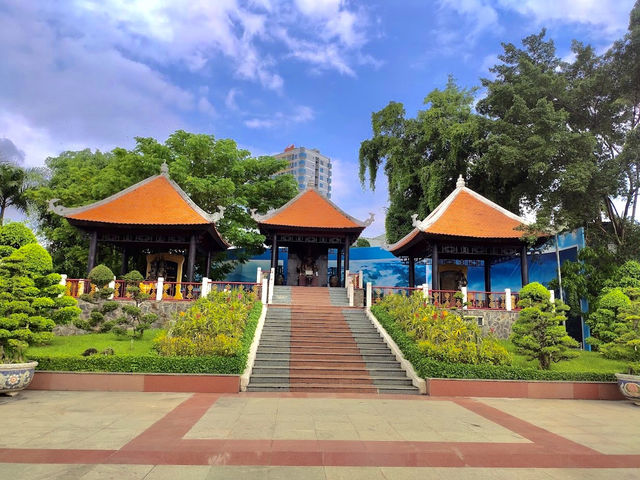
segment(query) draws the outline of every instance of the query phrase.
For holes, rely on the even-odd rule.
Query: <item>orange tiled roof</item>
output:
[[[498,205],[466,187],[463,181],[460,177],[456,189],[425,219],[421,222],[408,234],[396,243],[388,247],[389,251],[395,254],[403,251],[424,240],[424,235],[441,235],[482,239],[520,239],[524,233],[519,227],[526,225],[526,220]]]
[[[185,193],[176,189],[177,185],[172,182],[164,175],[157,175],[106,199],[87,206],[69,210],[65,217],[71,219],[95,222],[121,224],[185,225],[208,224],[212,223],[202,211],[198,212],[194,203],[187,200]]]
[[[522,222],[500,211],[469,193],[465,189],[460,192],[437,219],[423,230],[425,233],[482,238],[521,238],[524,232],[515,228],[523,226]]]
[[[285,205],[271,214],[269,214],[258,222],[262,225],[287,226],[309,228],[348,229],[364,229],[365,225],[342,211],[333,203],[313,189],[308,189],[301,193]]]

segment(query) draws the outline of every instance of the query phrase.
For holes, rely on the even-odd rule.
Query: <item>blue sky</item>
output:
[[[521,38],[547,26],[549,36],[555,40],[560,57],[569,57],[571,40],[576,38],[603,51],[625,33],[633,0],[438,0],[430,1],[256,0],[250,1],[216,0],[132,1],[122,0],[34,1],[0,0],[0,150],[26,165],[42,165],[46,157],[68,149],[130,147],[135,136],[152,136],[162,141],[177,128],[233,139],[256,155],[277,153],[290,144],[316,148],[334,160],[333,200],[356,217],[366,219],[370,210],[378,214],[375,223],[365,231],[365,236],[383,234],[386,187],[382,177],[375,192],[361,189],[357,176],[359,142],[371,136],[370,115],[392,100],[404,103],[409,115],[414,115],[431,89],[443,87],[449,73],[466,87],[477,86],[501,51],[500,42],[518,43]]]

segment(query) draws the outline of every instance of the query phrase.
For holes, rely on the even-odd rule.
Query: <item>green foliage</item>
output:
[[[110,282],[114,280],[114,275],[111,269],[103,264],[101,264],[96,266],[89,272],[88,277],[91,282],[99,289],[106,287]]]
[[[481,176],[476,176],[471,166],[480,153],[476,146],[478,141],[485,135],[479,116],[473,112],[475,89],[467,90],[457,86],[454,79],[450,77],[444,90],[434,89],[424,100],[425,110],[420,110],[415,118],[406,118],[404,106],[400,103],[390,102],[385,108],[371,115],[373,137],[362,142],[359,150],[360,180],[364,184],[368,172],[370,188],[375,189],[378,169],[383,165],[388,182],[390,204],[386,215],[386,229],[387,241],[393,244],[412,229],[411,214],[415,213],[421,218],[425,217],[454,189],[459,173],[469,179],[470,184],[482,193],[487,193]]]
[[[262,214],[273,208],[280,207],[297,194],[297,185],[292,175],[274,175],[286,168],[288,162],[270,157],[254,157],[246,150],[240,149],[232,139],[215,139],[212,135],[186,133],[180,130],[175,132],[162,144],[152,138],[136,137],[136,146],[131,150],[117,148],[107,153],[89,151],[67,152],[46,161],[51,172],[50,180],[31,195],[36,204],[40,231],[46,238],[57,270],[79,278],[85,273],[89,239],[62,218],[47,211],[48,201],[54,198],[60,199],[60,204],[69,207],[84,205],[107,197],[159,172],[162,162],[168,163],[171,178],[179,184],[197,205],[209,212],[215,212],[219,205],[226,208],[224,218],[216,225],[221,234],[232,244],[244,249],[240,261],[262,251],[265,238],[257,232],[250,211],[255,209]],[[120,254],[112,245],[100,244],[98,257],[113,269],[119,268]],[[222,256],[213,260],[212,278],[221,278],[235,266]]]
[[[5,162],[0,162],[0,228],[3,224],[6,209],[11,206],[21,211],[26,212],[30,204],[29,194],[29,190],[40,184],[42,180],[42,174],[40,169],[25,169],[15,165]]]
[[[56,274],[51,274],[51,257],[43,248],[36,244],[26,244],[7,257],[0,259],[0,361],[21,361],[25,350],[29,344],[48,343],[53,337],[51,331],[56,323],[65,323],[78,317],[79,310],[74,299],[59,297],[61,293],[60,276]]]
[[[23,223],[17,222],[12,222],[0,227],[0,246],[9,246],[17,249],[28,244],[37,243],[36,235]]]
[[[365,238],[359,237],[361,238],[358,238],[355,244],[355,247],[371,247],[370,242]]]
[[[469,378],[519,380],[562,380],[585,381],[615,381],[613,373],[592,372],[588,371],[574,372],[541,370],[535,368],[517,367],[506,365],[499,365],[481,364],[477,365],[445,362],[439,361],[425,357],[420,351],[415,341],[409,337],[399,324],[383,309],[378,304],[372,307],[373,313],[401,350],[405,358],[410,361],[418,374],[423,378]]]
[[[633,260],[628,260],[617,268],[613,276],[605,282],[605,287],[614,288],[640,288],[640,262]]]
[[[188,311],[180,313],[174,324],[168,332],[160,334],[155,340],[156,350],[162,355],[194,356],[213,355],[229,356],[236,355],[241,349],[243,335],[249,315],[257,301],[255,293],[237,289],[228,291],[213,291],[207,297],[198,299]]]
[[[631,301],[627,295],[619,288],[614,288],[600,298],[598,302],[598,307],[589,317],[587,322],[591,329],[591,337],[587,339],[588,343],[597,346],[604,342],[610,342],[617,338],[619,326],[618,318],[622,309],[631,305]]]
[[[124,304],[121,308],[123,315],[116,320],[114,325],[111,330],[115,334],[121,336],[129,336],[133,338],[139,339],[143,337],[144,331],[150,328],[152,323],[158,319],[157,315],[149,313],[145,314],[142,313],[141,304],[150,298],[150,294],[144,293],[140,287],[140,282],[144,279],[139,271],[133,270],[123,277],[126,282],[126,289],[131,299],[135,301],[135,305]]]
[[[387,295],[376,306],[387,312],[406,333],[408,337],[415,341],[420,352],[426,357],[445,362],[474,364],[489,363],[501,365],[510,363],[510,354],[491,336],[483,337],[477,324],[472,321],[467,321],[455,311],[442,309],[425,303],[422,293],[415,293],[411,296],[397,295]]]
[[[88,344],[99,344],[92,339],[95,335],[84,335],[76,337],[61,337],[55,339],[55,343],[74,343],[83,342],[81,348],[79,343],[75,348],[76,353],[72,355],[66,352],[47,352],[51,347],[42,347],[30,348],[27,353],[28,359],[39,361],[38,370],[73,371],[143,372],[156,373],[188,373],[221,374],[239,374],[243,372],[246,366],[248,354],[262,309],[262,304],[256,301],[249,315],[241,340],[241,348],[235,356],[215,356],[193,357],[161,356],[151,353],[141,353],[137,350],[127,355],[119,354],[117,350],[115,355],[95,355],[83,358],[80,354]],[[135,342],[135,347],[143,346],[145,342]],[[108,343],[115,348],[118,344]],[[97,336],[105,337],[104,333]]]
[[[567,359],[576,357],[578,352],[570,349],[576,348],[580,345],[567,334],[563,323],[566,319],[563,312],[568,308],[559,300],[550,302],[550,293],[543,285],[533,282],[523,287],[520,292],[520,300],[518,304],[522,309],[512,327],[511,341],[518,347],[518,352],[532,359],[537,359],[541,369],[548,370],[552,363]]]
[[[617,312],[616,321],[611,324],[611,334],[609,342],[601,345],[600,350],[605,357],[609,358],[627,360],[634,362],[640,362],[640,288],[626,288],[625,301],[616,304],[617,308]]]
[[[7,257],[2,260],[2,268],[12,272],[13,274],[30,275],[36,275],[40,276],[51,271],[53,267],[51,256],[44,248],[37,244],[27,244],[17,250]]]
[[[10,246],[0,245],[0,259],[3,258],[10,256],[16,249]]]

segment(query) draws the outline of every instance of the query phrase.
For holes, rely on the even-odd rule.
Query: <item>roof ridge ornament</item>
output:
[[[168,176],[169,172],[169,168],[167,163],[166,162],[164,160],[160,168],[161,174],[161,175]]]
[[[375,213],[371,212],[369,212],[369,218],[365,221],[363,222],[366,227],[370,226],[374,221],[375,217]]]
[[[463,174],[460,174],[457,180],[456,184],[456,188],[462,188],[466,186],[465,181],[462,175]]]
[[[224,218],[224,213],[226,209],[226,207],[220,206],[218,206],[217,212],[210,215],[210,219],[215,223],[217,223]]]

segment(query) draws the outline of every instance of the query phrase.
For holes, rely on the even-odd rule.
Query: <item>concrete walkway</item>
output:
[[[15,398],[0,397],[2,432],[0,439],[0,478],[31,479],[43,478],[88,479],[266,478],[309,479],[547,479],[640,479],[640,409],[627,402],[509,399],[431,398],[422,396],[341,394],[275,393],[251,393],[231,395],[159,393],[25,391]]]

